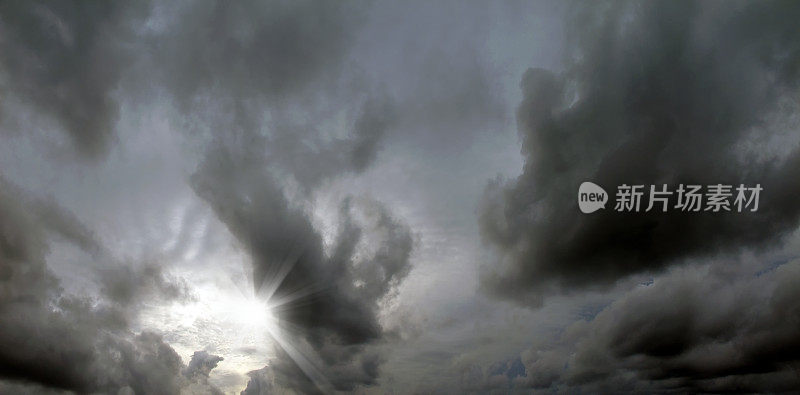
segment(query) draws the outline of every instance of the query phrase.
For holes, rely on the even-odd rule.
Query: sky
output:
[[[410,2],[211,1],[63,2],[9,0],[0,3],[0,392],[26,394],[415,394],[789,392],[800,388],[800,32],[800,4],[780,1],[627,2],[464,1]],[[758,210],[645,210],[650,186],[677,191],[678,185],[760,186]],[[603,187],[609,196],[605,209],[587,215],[579,209],[578,187],[587,180]],[[614,207],[620,185],[645,185],[642,210],[627,213]]]

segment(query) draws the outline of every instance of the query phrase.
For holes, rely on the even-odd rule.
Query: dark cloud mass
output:
[[[796,3],[626,2],[580,7],[573,12],[568,65],[563,73],[530,68],[520,83],[524,98],[516,113],[526,163],[517,180],[491,180],[481,204],[480,221],[483,237],[500,255],[499,267],[488,268],[482,283],[492,294],[540,307],[548,295],[608,286],[634,273],[656,276],[653,281],[641,284],[591,315],[566,327],[551,344],[534,346],[520,355],[526,373],[512,382],[493,382],[489,373],[480,373],[465,387],[484,390],[501,388],[577,392],[691,393],[702,392],[790,392],[798,389],[797,260],[770,264],[738,255],[743,250],[762,252],[779,245],[797,228],[800,154],[795,142],[770,152],[766,142],[778,128],[789,127],[797,106],[800,43],[795,21],[800,14]],[[625,214],[608,210],[585,216],[578,211],[575,194],[582,181],[593,181],[607,188],[613,208],[614,187],[624,184],[761,184],[764,188],[758,213],[716,215],[680,212]]]
[[[755,247],[778,240],[796,226],[800,209],[798,205],[800,150],[795,149],[781,157],[758,158],[742,149],[749,141],[762,141],[769,132],[768,121],[783,117],[781,99],[789,100],[788,114],[795,112],[800,40],[795,22],[800,10],[795,3],[717,3],[655,2],[646,4],[606,3],[576,9],[570,30],[573,47],[566,70],[559,74],[540,69],[527,70],[521,84],[524,98],[517,111],[519,132],[526,161],[523,172],[516,180],[490,182],[481,206],[480,221],[484,238],[501,253],[502,261],[488,271],[484,284],[493,292],[507,297],[541,303],[540,296],[560,288],[584,287],[612,282],[629,274],[658,270],[684,258]],[[668,185],[674,189],[679,184],[761,184],[764,189],[758,213],[697,214],[680,212],[625,214],[612,211],[616,185]],[[587,217],[577,209],[576,192],[581,182],[589,180],[604,186],[610,195],[609,209]]]
[[[800,267],[796,260],[760,276],[745,275],[733,280],[719,267],[708,271],[688,269],[677,270],[651,286],[643,286],[620,298],[589,321],[580,320],[567,329],[555,346],[529,350],[523,353],[523,360],[530,373],[521,387],[540,388],[560,387],[586,391],[671,392],[784,392],[796,390],[800,384],[796,369],[800,347],[798,328],[799,311],[797,281]],[[724,262],[728,267],[736,264]]]

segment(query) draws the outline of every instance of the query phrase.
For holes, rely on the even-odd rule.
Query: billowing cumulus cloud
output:
[[[483,238],[499,252],[500,262],[487,270],[484,285],[495,294],[540,304],[542,295],[562,289],[608,284],[629,274],[660,270],[682,259],[765,245],[777,241],[796,226],[800,209],[795,198],[800,189],[797,173],[800,151],[789,145],[777,152],[751,150],[775,133],[769,127],[795,113],[800,39],[794,22],[800,11],[794,3],[731,4],[654,2],[649,4],[605,3],[575,11],[566,70],[560,73],[530,68],[522,78],[523,100],[516,113],[525,163],[523,173],[513,181],[493,180],[487,188],[479,213]],[[620,185],[668,185],[674,189],[679,184],[760,184],[764,188],[757,213],[687,213],[676,210],[631,214],[612,211],[615,188]],[[612,194],[608,209],[586,216],[577,209],[576,194],[580,183],[589,180],[605,187]]]

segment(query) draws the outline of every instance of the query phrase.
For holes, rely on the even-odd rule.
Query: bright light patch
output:
[[[274,354],[274,336],[278,334],[277,323],[266,300],[256,295],[251,286],[245,281],[236,281],[224,275],[217,276],[212,280],[197,278],[191,281],[193,300],[173,302],[168,304],[152,305],[142,311],[139,330],[156,330],[169,338],[173,347],[187,363],[195,351],[206,350],[210,353],[225,357],[211,373],[211,381],[223,386],[221,378],[236,374],[241,383],[231,384],[229,379],[225,382],[226,386],[245,386],[247,379],[246,372],[263,368]]]
[[[244,298],[239,302],[231,306],[233,314],[233,320],[244,326],[255,328],[259,328],[268,331],[275,323],[268,304],[254,297],[255,298]]]

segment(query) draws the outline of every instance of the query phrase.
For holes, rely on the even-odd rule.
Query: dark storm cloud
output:
[[[3,96],[15,98],[25,104],[33,106],[38,113],[52,118],[70,137],[79,152],[89,157],[97,157],[104,154],[112,137],[119,107],[112,94],[131,55],[125,51],[125,44],[132,34],[130,22],[147,16],[139,5],[105,2],[84,3],[79,1],[51,2],[7,1],[0,5],[0,69]]]
[[[179,355],[157,335],[145,332],[135,336],[128,327],[127,312],[116,306],[89,299],[65,294],[46,264],[52,235],[86,235],[91,233],[70,214],[54,205],[43,205],[40,200],[32,199],[11,184],[0,180],[0,295],[0,320],[3,328],[0,332],[0,378],[9,381],[11,389],[18,385],[23,391],[46,393],[37,386],[80,392],[112,392],[132,390],[138,393],[177,393],[190,383],[179,374],[183,366]],[[96,243],[88,243],[86,237],[67,237],[76,244],[94,251]]]
[[[348,199],[342,203],[337,237],[329,255],[325,253],[321,236],[301,207],[289,201],[277,181],[265,171],[266,167],[262,161],[249,162],[246,154],[234,155],[218,147],[209,155],[193,177],[193,185],[198,194],[209,202],[219,217],[249,252],[253,260],[255,288],[263,294],[272,295],[271,300],[279,304],[276,313],[298,331],[320,356],[327,368],[324,372],[338,389],[352,389],[354,384],[372,384],[378,371],[367,364],[356,365],[358,373],[346,375],[336,369],[344,369],[360,357],[361,345],[381,337],[382,331],[377,321],[377,304],[408,272],[412,239],[408,228],[390,216],[384,207],[376,203],[355,204]],[[364,232],[382,236],[383,243],[373,256],[358,256],[356,249]],[[299,371],[291,360],[283,359],[273,365],[286,368],[275,372],[290,374],[280,382],[294,385],[307,381]],[[355,213],[370,219],[364,227],[352,219]]]
[[[573,20],[567,70],[561,75],[535,68],[525,73],[521,86],[524,97],[517,114],[519,133],[526,162],[522,174],[515,181],[491,181],[481,206],[480,221],[483,238],[500,252],[501,260],[483,279],[488,289],[500,295],[539,304],[541,295],[558,289],[607,284],[632,273],[658,270],[684,258],[765,245],[778,240],[796,226],[800,208],[795,198],[800,192],[800,150],[795,148],[783,157],[760,158],[742,149],[750,144],[758,145],[769,136],[768,122],[796,111],[796,94],[800,48],[800,31],[795,27],[800,8],[793,2],[740,3],[678,2],[624,3],[598,3],[579,9]],[[679,184],[761,184],[763,189],[758,213],[649,213],[627,214],[612,212],[611,207],[588,216],[578,212],[575,192],[582,181],[593,181],[606,188],[612,199],[618,184],[670,185],[673,189]],[[778,106],[780,100],[786,98],[790,104]]]
[[[606,308],[590,321],[578,321],[566,330],[555,345],[532,349],[524,353],[522,359],[529,372],[523,387],[602,391],[611,389],[646,392],[730,392],[784,392],[796,389],[800,383],[796,370],[800,352],[800,331],[797,323],[800,318],[800,292],[796,286],[800,278],[800,262],[792,261],[764,274],[755,275],[751,272],[732,277],[719,268],[708,270],[693,268],[679,270],[658,280],[651,286],[643,286],[630,292]]]

